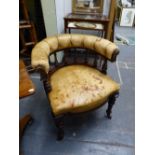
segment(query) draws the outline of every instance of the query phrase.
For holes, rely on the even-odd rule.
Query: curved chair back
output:
[[[55,36],[46,38],[36,44],[32,51],[32,67],[36,68],[39,66],[40,66],[44,69],[47,74],[50,70],[49,56],[52,54],[54,54],[58,51],[63,50],[68,51],[64,49],[79,48],[87,49],[94,52],[95,54],[95,52],[107,60],[114,61],[116,60],[116,56],[117,56],[119,52],[118,48],[115,44],[108,40],[95,36],[91,35],[73,34],[63,34]],[[97,61],[96,59],[94,63],[96,66]],[[55,56],[56,62],[57,63],[58,63],[57,59]]]

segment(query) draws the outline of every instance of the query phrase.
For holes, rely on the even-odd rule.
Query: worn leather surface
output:
[[[108,76],[103,74],[97,70],[93,68],[81,65],[73,65],[65,67],[64,67],[58,70],[51,76],[50,81],[50,82],[52,86],[52,91],[48,94],[51,106],[53,111],[55,115],[59,115],[68,112],[74,113],[87,111],[95,108],[102,104],[111,94],[119,90],[119,85]]]
[[[47,73],[49,69],[49,67],[48,58],[49,54],[55,51],[73,47],[76,48],[87,48],[95,51],[99,53],[104,56],[110,60],[111,60],[114,52],[118,49],[116,45],[108,40],[91,35],[73,34],[62,34],[55,36],[46,38],[38,43],[36,45],[33,49],[32,52],[32,66],[35,67],[39,66],[40,65],[44,68]]]

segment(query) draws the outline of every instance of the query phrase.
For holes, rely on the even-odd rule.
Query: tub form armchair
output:
[[[43,82],[44,88],[48,98],[55,124],[58,130],[58,134],[57,137],[59,140],[63,138],[64,134],[63,128],[64,126],[63,117],[67,114],[78,114],[89,111],[95,109],[108,102],[108,107],[106,111],[107,117],[111,119],[112,108],[114,104],[120,88],[119,84],[114,81],[106,74],[107,66],[107,60],[114,62],[119,52],[117,46],[113,43],[105,39],[90,35],[72,34],[63,34],[55,36],[46,38],[35,45],[32,51],[32,55],[31,59],[32,63],[32,67],[39,71]],[[64,50],[64,56],[62,61],[58,61],[57,52],[63,50]],[[54,60],[52,63],[49,59],[52,54],[54,56]],[[82,57],[78,57],[77,53],[82,53]],[[81,52],[82,49],[86,49],[86,50]],[[75,53],[77,54],[70,54]]]

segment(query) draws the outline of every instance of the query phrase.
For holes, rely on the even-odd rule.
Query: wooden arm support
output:
[[[118,54],[119,54],[119,50],[117,48],[113,53],[112,55],[111,62],[115,62]]]
[[[48,75],[45,70],[43,66],[39,66],[35,69],[40,73],[40,80],[43,81],[45,92],[46,90],[46,93],[50,92],[52,89],[50,84],[49,81]]]

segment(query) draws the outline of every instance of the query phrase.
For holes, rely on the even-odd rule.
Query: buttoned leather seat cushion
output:
[[[74,113],[87,111],[99,106],[100,105],[105,101],[106,101],[109,96],[110,95],[115,92],[119,90],[119,85],[108,76],[104,74],[93,68],[87,66],[81,65],[70,65],[72,66],[67,66],[62,68],[58,70],[52,75],[50,79],[50,83],[52,86],[52,91],[48,94],[51,106],[54,113],[56,115],[62,114],[67,112]]]

